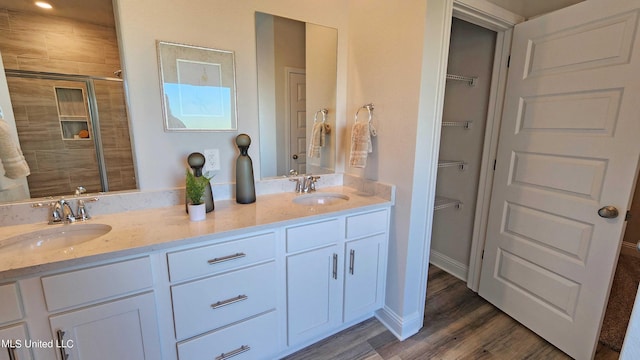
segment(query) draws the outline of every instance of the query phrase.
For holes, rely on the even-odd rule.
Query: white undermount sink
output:
[[[110,225],[102,224],[75,223],[66,225],[51,225],[47,228],[17,235],[4,239],[0,239],[0,249],[23,249],[29,251],[44,252],[56,250],[68,250],[79,244],[95,239],[110,232],[112,228]]]
[[[310,206],[319,205],[332,205],[344,202],[349,200],[349,197],[346,195],[338,193],[313,193],[296,196],[292,201],[297,204]]]

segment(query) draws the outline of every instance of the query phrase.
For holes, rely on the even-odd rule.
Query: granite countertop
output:
[[[191,222],[182,205],[96,216],[84,223],[91,224],[106,224],[112,227],[111,231],[95,239],[67,248],[49,251],[35,250],[23,246],[9,245],[0,248],[0,279],[29,275],[51,270],[118,257],[136,255],[177,246],[194,244],[203,240],[236,235],[249,231],[257,231],[275,224],[283,225],[289,222],[311,216],[336,215],[355,209],[365,209],[393,205],[391,200],[360,193],[351,187],[337,186],[320,190],[316,193],[328,192],[347,195],[350,200],[335,204],[316,206],[309,206],[297,204],[292,201],[298,194],[290,192],[258,196],[256,203],[241,205],[232,200],[215,201],[215,210],[207,215],[206,221]],[[33,224],[19,225],[3,227],[0,242],[13,236],[54,227],[75,226],[75,224],[67,225],[49,225],[45,222]]]

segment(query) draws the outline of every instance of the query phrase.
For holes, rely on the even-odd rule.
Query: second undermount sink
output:
[[[97,238],[110,232],[112,228],[110,225],[100,224],[75,223],[67,225],[52,225],[44,229],[13,236],[5,239],[0,239],[0,250],[17,249],[39,252],[44,252],[56,250],[72,250],[74,246]]]
[[[344,202],[349,200],[349,197],[346,195],[338,193],[324,193],[320,192],[318,193],[313,193],[301,195],[294,198],[293,202],[297,204],[310,206],[317,205],[332,205]]]

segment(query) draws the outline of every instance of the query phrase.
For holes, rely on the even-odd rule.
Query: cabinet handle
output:
[[[335,252],[333,255],[333,268],[332,275],[334,279],[337,279],[338,267],[338,256]]]
[[[215,360],[223,360],[228,359],[235,356],[248,351],[251,349],[249,345],[243,345],[239,348],[226,353],[221,353],[220,355],[215,358]]]
[[[8,348],[7,347],[9,360],[18,360],[17,354],[16,353],[16,349],[17,347],[11,342],[10,346]]]
[[[356,250],[352,249],[350,251],[350,260],[349,271],[352,276],[354,273],[355,252],[355,251]]]
[[[244,253],[238,253],[234,254],[222,257],[211,259],[206,262],[211,265],[227,261],[238,259],[246,256],[246,254]]]
[[[56,332],[58,344],[63,344],[64,342],[64,338],[65,332],[59,329]],[[66,360],[70,357],[69,356],[66,352],[64,347],[60,345],[59,349],[61,358],[61,360]]]
[[[215,303],[211,304],[211,309],[216,309],[225,306],[248,299],[248,296],[244,295],[239,295],[239,296],[225,300],[219,301]]]

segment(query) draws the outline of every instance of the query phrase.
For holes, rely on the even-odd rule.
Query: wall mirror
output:
[[[315,24],[308,23],[264,13],[257,12],[255,17],[260,129],[260,150],[261,178],[285,176],[293,169],[300,174],[320,174],[333,173],[335,169],[336,147],[335,132],[329,131],[335,127],[336,90],[337,82],[337,46],[338,34],[337,29]],[[314,125],[323,120],[329,133],[323,134],[323,144],[313,155],[308,152]],[[317,136],[313,141],[318,145]]]
[[[6,0],[0,6],[0,37],[8,41],[0,41],[0,46],[10,99],[10,106],[13,110],[20,145],[32,172],[22,183],[0,176],[0,203],[49,196],[71,195],[79,185],[91,192],[137,189],[127,114],[113,10],[111,0],[97,0],[87,1],[61,0],[48,12],[35,7],[33,3],[20,0]]]

